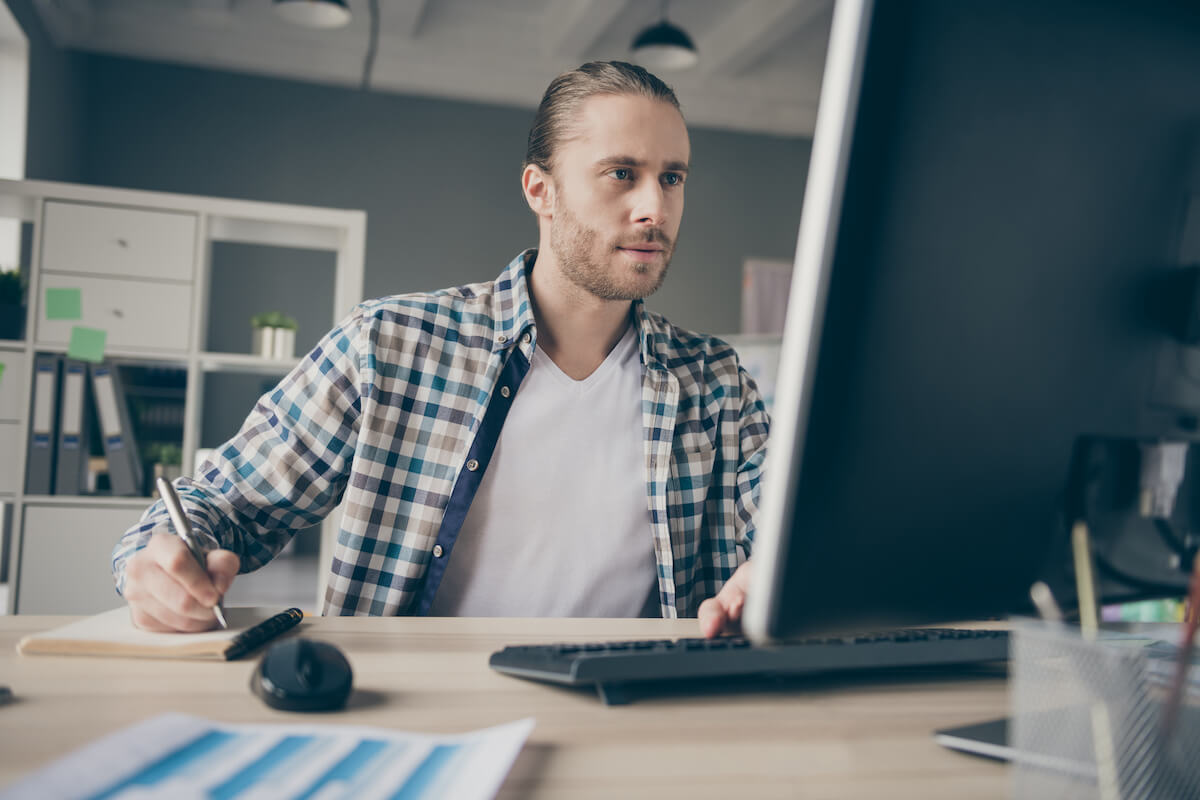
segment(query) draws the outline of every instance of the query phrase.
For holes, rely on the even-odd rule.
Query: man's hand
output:
[[[153,631],[171,631],[194,632],[211,629],[217,624],[212,608],[230,587],[240,565],[238,556],[229,550],[215,550],[207,553],[207,573],[198,563],[183,541],[173,534],[159,533],[152,536],[147,546],[131,557],[127,565],[124,596],[130,607],[132,620],[137,627]]]
[[[704,637],[711,638],[723,633],[740,633],[742,612],[750,579],[751,561],[748,560],[739,567],[715,596],[704,601],[699,607],[698,615],[701,632]]]

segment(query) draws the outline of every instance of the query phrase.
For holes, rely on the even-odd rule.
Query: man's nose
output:
[[[657,180],[652,181],[645,181],[637,190],[634,195],[634,205],[632,211],[632,217],[635,222],[658,226],[664,225],[666,218],[666,206],[664,190]]]

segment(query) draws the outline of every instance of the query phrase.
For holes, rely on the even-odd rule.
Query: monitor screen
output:
[[[782,350],[745,620],[750,636],[764,641],[825,632],[988,617],[1027,609],[1031,582],[1047,578],[1063,606],[1075,604],[1067,541],[1074,520],[1088,522],[1107,600],[1185,591],[1186,576],[1179,566],[1193,553],[1191,497],[1200,487],[1189,469],[1175,497],[1168,486],[1148,513],[1153,479],[1171,483],[1171,468],[1149,469],[1154,458],[1186,456],[1200,426],[1200,336],[1188,335],[1200,314],[1194,264],[1200,193],[1200,6],[1181,2],[842,0],[835,11],[815,133]]]

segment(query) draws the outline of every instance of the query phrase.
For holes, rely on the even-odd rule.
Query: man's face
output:
[[[571,130],[573,135],[559,145],[554,157],[552,180],[555,188],[550,244],[566,278],[600,299],[628,301],[649,296],[661,286],[674,249],[684,204],[684,186],[691,146],[680,112],[666,102],[635,95],[599,95],[585,100]]]

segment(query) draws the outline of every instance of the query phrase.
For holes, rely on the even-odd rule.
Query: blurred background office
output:
[[[833,0],[673,0],[284,0],[1,0],[0,13],[0,177],[363,210],[367,219],[363,282],[364,297],[435,289],[493,278],[515,254],[536,243],[537,226],[520,193],[519,177],[528,129],[541,94],[552,77],[591,59],[640,61],[675,88],[691,130],[692,161],[683,226],[670,276],[648,305],[684,327],[717,334],[766,333],[766,350],[752,337],[741,343],[753,370],[771,370],[772,332],[759,324],[783,314],[742,313],[743,304],[783,299],[794,251]],[[215,241],[211,253],[207,339],[195,346],[210,352],[246,352],[249,320],[269,297],[296,320],[296,355],[305,352],[329,328],[330,252]],[[233,371],[209,374],[204,383],[200,447],[214,447],[235,431],[256,397],[277,378]],[[761,277],[743,292],[746,273]]]
[[[678,0],[670,4],[629,0],[348,0],[348,19],[342,27],[322,29],[295,24],[276,11],[271,0],[5,0],[29,42],[29,107],[25,176],[8,176],[305,204],[364,209],[368,214],[365,295],[434,289],[493,277],[513,255],[536,241],[536,226],[519,192],[519,173],[532,112],[551,77],[590,59],[640,60],[631,48],[636,36],[666,13],[696,43],[697,63],[684,69],[653,68],[676,89],[691,127],[693,160],[684,224],[671,278],[650,304],[679,324],[708,331],[738,331],[742,261],[747,257],[792,259],[831,10],[831,0]]]

